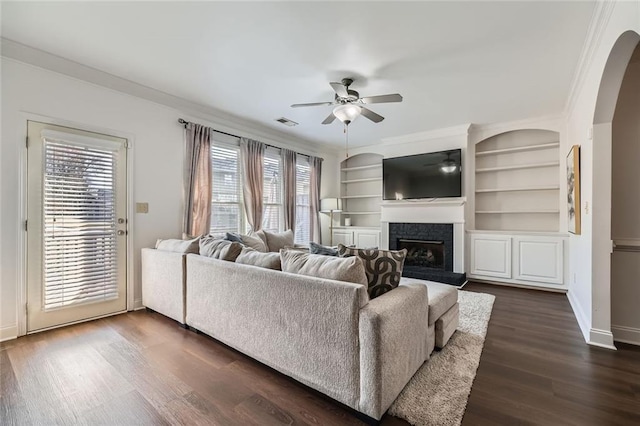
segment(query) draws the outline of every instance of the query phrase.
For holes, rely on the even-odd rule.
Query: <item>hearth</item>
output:
[[[408,253],[403,270],[403,276],[445,283],[460,286],[466,282],[466,274],[453,272],[453,255],[454,251],[453,224],[429,223],[389,223],[389,250],[396,250],[406,248]]]

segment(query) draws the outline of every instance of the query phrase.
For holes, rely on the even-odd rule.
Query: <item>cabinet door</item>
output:
[[[486,235],[472,234],[470,238],[471,244],[471,274],[491,277],[506,278],[511,278],[511,237],[499,235]]]
[[[356,247],[361,248],[371,248],[375,247],[378,248],[380,243],[380,231],[369,231],[363,230],[354,232],[355,242]]]
[[[537,282],[559,284],[563,284],[563,240],[559,238],[547,237],[531,237],[514,237],[514,255],[516,256],[515,275],[514,279]]]
[[[336,245],[341,244],[348,246],[354,245],[353,231],[348,230],[333,230],[332,239],[332,245]]]

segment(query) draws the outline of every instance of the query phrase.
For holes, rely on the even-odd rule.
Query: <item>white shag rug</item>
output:
[[[460,311],[459,326],[443,350],[432,353],[431,358],[419,369],[388,410],[390,415],[404,419],[416,426],[457,426],[461,424],[474,378],[479,364],[495,296],[489,294],[469,292],[460,290],[458,299]]]

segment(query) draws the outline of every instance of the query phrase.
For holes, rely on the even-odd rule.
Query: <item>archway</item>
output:
[[[593,174],[592,219],[593,223],[592,242],[592,311],[591,340],[597,342],[601,345],[613,348],[613,335],[611,331],[611,269],[612,235],[611,230],[612,184],[612,124],[623,78],[633,52],[640,41],[640,35],[633,31],[627,31],[620,36],[614,45],[606,63],[598,92],[593,123]]]
[[[637,188],[637,184],[640,180],[640,170],[637,166],[640,155],[640,43],[635,49],[628,64],[620,90],[612,125],[612,239],[614,243],[614,251],[612,255],[611,286],[611,329],[615,341],[640,345],[640,286],[637,282],[637,278],[640,274],[640,223],[637,219],[640,215],[640,192]]]

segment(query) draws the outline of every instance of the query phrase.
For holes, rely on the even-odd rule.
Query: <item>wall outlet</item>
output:
[[[149,212],[149,204],[146,202],[142,202],[144,203],[136,203],[136,213],[141,213],[145,214]]]

